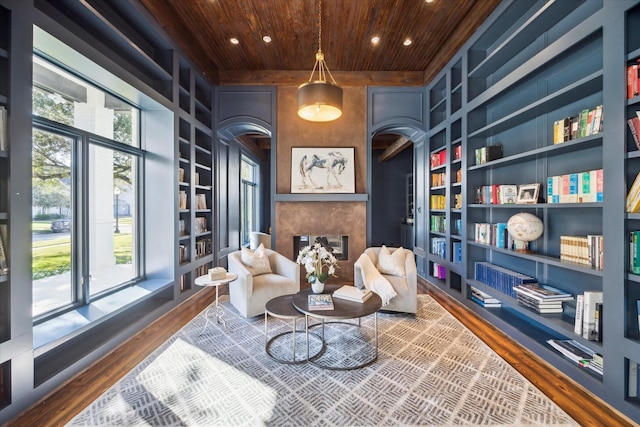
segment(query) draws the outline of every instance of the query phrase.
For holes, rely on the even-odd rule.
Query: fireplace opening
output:
[[[302,236],[293,236],[293,240],[294,256],[296,257],[301,249],[312,244],[319,243],[332,252],[337,260],[348,260],[348,236],[342,235],[304,235]]]

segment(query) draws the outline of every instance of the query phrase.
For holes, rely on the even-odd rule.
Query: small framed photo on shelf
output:
[[[540,183],[536,183],[532,184],[523,184],[518,187],[518,194],[517,198],[516,203],[521,204],[533,204],[537,203],[539,195],[540,187]]]

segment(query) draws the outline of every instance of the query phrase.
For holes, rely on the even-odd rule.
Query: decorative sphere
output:
[[[540,237],[543,233],[544,227],[542,221],[535,215],[528,213],[519,213],[514,215],[508,220],[507,227],[508,231],[514,239],[526,242],[530,242]]]

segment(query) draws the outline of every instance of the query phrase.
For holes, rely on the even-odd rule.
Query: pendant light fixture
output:
[[[305,120],[320,122],[332,121],[338,118],[342,115],[342,105],[343,91],[336,83],[327,66],[324,57],[321,46],[322,24],[322,0],[320,0],[318,11],[318,50],[315,56],[316,60],[308,82],[299,86],[297,94],[298,104],[298,115]],[[318,72],[318,78],[314,80],[316,69]],[[332,81],[327,83],[327,74]]]

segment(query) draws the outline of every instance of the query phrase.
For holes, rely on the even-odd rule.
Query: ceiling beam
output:
[[[412,141],[408,138],[404,136],[401,136],[388,147],[379,157],[379,162],[382,163],[387,161],[391,159],[408,147],[412,145]]]
[[[254,141],[250,135],[241,135],[235,138],[238,142],[240,144],[253,154],[260,160],[264,162],[268,160],[266,153],[259,148]]]

